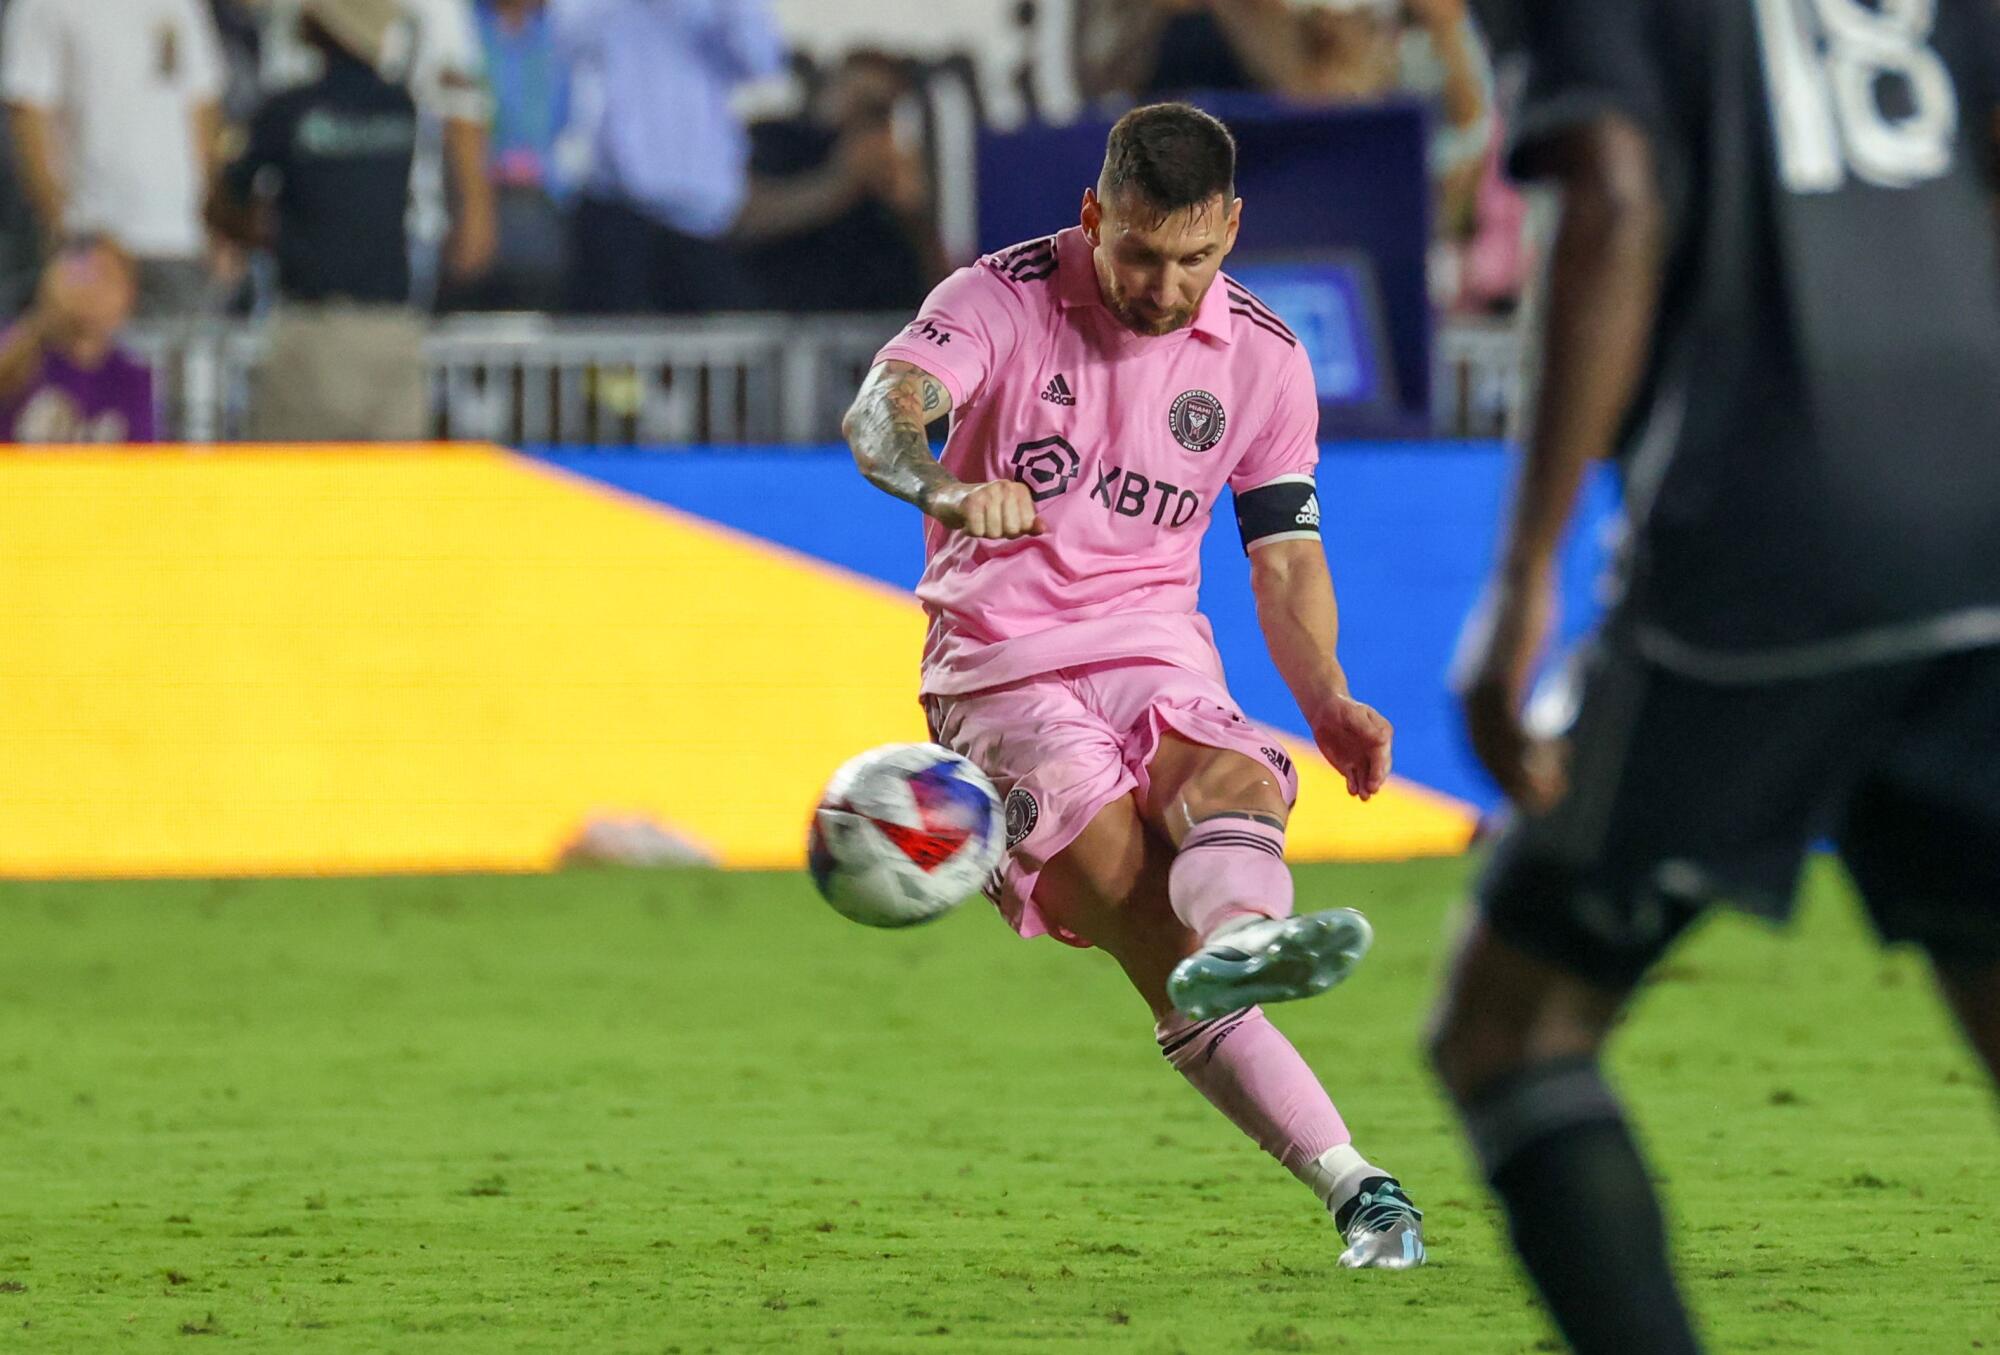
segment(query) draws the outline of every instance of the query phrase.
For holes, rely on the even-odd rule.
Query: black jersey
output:
[[[1621,446],[1631,528],[1621,613],[1648,652],[1672,666],[1719,680],[1757,680],[2000,641],[2000,238],[1993,204],[2000,10],[1996,0],[1524,0],[1527,87],[1515,120],[1514,170],[1532,179],[1553,136],[1611,110],[1648,134],[1670,214],[1669,247],[1649,370]]]
[[[321,79],[272,95],[252,118],[246,150],[225,172],[234,194],[247,201],[266,177],[274,183],[278,231],[275,249],[280,293],[291,300],[314,302],[341,299],[376,304],[410,301],[409,247],[405,224],[418,125],[417,110],[408,90],[379,76],[373,68],[341,52],[329,52]]]

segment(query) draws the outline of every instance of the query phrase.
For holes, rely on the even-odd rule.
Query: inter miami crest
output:
[[[1188,390],[1176,397],[1170,408],[1169,419],[1170,429],[1177,442],[1190,452],[1200,453],[1209,450],[1221,440],[1226,428],[1226,413],[1220,401],[1211,393],[1201,390]]]
[[[1006,846],[1010,849],[1016,847],[1032,833],[1038,821],[1039,811],[1035,797],[1025,788],[1017,787],[1008,793],[1005,803]]]

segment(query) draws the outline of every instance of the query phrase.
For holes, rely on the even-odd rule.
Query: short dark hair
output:
[[[1177,211],[1205,203],[1218,195],[1233,197],[1236,143],[1228,128],[1218,119],[1184,102],[1150,104],[1131,110],[1118,120],[1109,134],[1099,185],[1106,198],[1130,189],[1163,217]]]

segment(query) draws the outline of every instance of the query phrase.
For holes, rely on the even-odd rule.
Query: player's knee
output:
[[[1114,912],[1131,899],[1134,881],[1131,874],[1112,863],[1092,861],[1076,862],[1067,877],[1068,894],[1077,907],[1095,915]]]
[[[1517,1038],[1518,1032],[1500,1030],[1471,1019],[1455,991],[1446,990],[1423,1035],[1424,1053],[1436,1079],[1456,1101],[1463,1103],[1473,1098],[1482,1089],[1503,1079],[1522,1065],[1525,1042]]]
[[[1106,928],[1106,919],[1145,894],[1149,883],[1164,887],[1164,864],[1153,859],[1158,854],[1128,802],[1121,802],[1100,813],[1075,840],[1044,867],[1037,893],[1038,901],[1047,898],[1044,910],[1065,913],[1064,925],[1094,939]],[[1072,926],[1070,919],[1091,921],[1092,927]]]
[[[1222,753],[1179,785],[1175,799],[1176,818],[1187,825],[1225,814],[1254,814],[1268,819],[1281,826],[1288,820],[1289,806],[1284,789],[1273,769],[1240,754]]]
[[[1615,1015],[1615,1001],[1584,986],[1540,969],[1508,966],[1509,948],[1494,945],[1483,931],[1475,930],[1427,1027],[1424,1043],[1427,1060],[1444,1088],[1462,1105],[1542,1062],[1598,1055]]]
[[[1541,1064],[1561,1060],[1596,1057],[1601,1047],[1601,1033],[1550,1012],[1533,1022],[1493,1021],[1469,1010],[1449,993],[1425,1035],[1425,1053],[1435,1075],[1453,1099],[1463,1106]]]
[[[1037,905],[1047,920],[1100,946],[1107,946],[1121,897],[1117,881],[1092,862],[1059,859],[1043,869],[1035,894]]]

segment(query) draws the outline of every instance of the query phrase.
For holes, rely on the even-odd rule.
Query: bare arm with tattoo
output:
[[[1009,480],[968,483],[951,476],[931,454],[926,427],[949,412],[953,401],[942,382],[912,363],[890,360],[878,363],[868,375],[841,425],[859,470],[875,487],[913,504],[944,525],[980,538],[1005,539],[1042,534],[1045,529],[1026,485]]]

